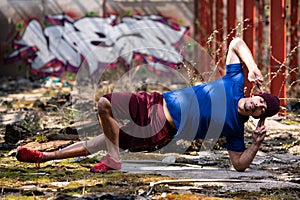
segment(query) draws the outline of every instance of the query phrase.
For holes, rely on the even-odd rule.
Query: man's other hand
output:
[[[266,129],[264,124],[265,120],[266,119],[260,119],[255,130],[253,131],[252,136],[253,143],[259,145],[262,143],[266,135]]]

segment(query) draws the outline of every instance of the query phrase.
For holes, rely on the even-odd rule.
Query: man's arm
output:
[[[229,46],[227,55],[226,60],[226,65],[231,64],[244,62],[249,71],[248,76],[248,80],[253,83],[257,85],[258,89],[262,92],[261,88],[263,80],[263,77],[260,70],[258,68],[256,63],[250,50],[246,44],[242,39],[238,38],[234,38],[231,42]]]
[[[228,151],[230,158],[231,161],[233,165],[236,170],[242,172],[246,170],[250,165],[258,151],[260,146],[264,139],[266,135],[266,132],[264,124],[264,119],[260,119],[257,126],[256,130],[252,133],[252,143],[244,152],[240,152]]]

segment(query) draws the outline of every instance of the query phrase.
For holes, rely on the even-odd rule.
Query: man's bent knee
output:
[[[100,116],[103,115],[107,114],[111,114],[111,105],[110,101],[106,98],[105,97],[101,97],[98,102],[98,113]]]

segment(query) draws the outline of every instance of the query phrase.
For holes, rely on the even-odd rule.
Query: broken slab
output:
[[[58,149],[63,148],[71,144],[73,144],[73,141],[67,140],[57,140],[55,141],[51,141],[43,143],[33,142],[28,143],[22,146],[24,147],[35,150],[44,151],[52,151]]]
[[[210,186],[215,186],[219,187],[219,191],[258,191],[262,189],[274,189],[295,188],[300,189],[300,184],[279,180],[276,179],[277,174],[262,170],[250,169],[245,172],[238,172],[232,169],[225,168],[211,167],[203,167],[198,165],[184,164],[180,163],[178,164],[168,164],[160,161],[154,160],[125,160],[123,162],[121,171],[129,173],[154,174],[158,174],[171,177],[171,178],[178,179],[178,182],[185,181],[193,183],[195,187]]]
[[[1,115],[0,118],[0,126],[6,125],[13,124],[22,120],[25,119],[26,113],[21,111],[17,112],[12,112],[5,114]]]

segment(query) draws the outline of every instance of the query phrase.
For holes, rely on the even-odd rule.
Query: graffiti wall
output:
[[[33,0],[23,1],[12,0],[2,1],[0,19],[3,31],[0,36],[1,42],[1,75],[21,75],[27,73],[40,76],[49,75],[59,75],[65,71],[77,72],[83,63],[87,63],[89,73],[93,74],[99,67],[115,67],[117,62],[122,62],[125,67],[131,64],[133,59],[139,58],[147,63],[156,62],[163,63],[173,67],[182,62],[178,45],[185,35],[193,36],[193,1],[145,1],[141,3],[130,1],[97,1],[93,0],[69,1],[43,1]],[[165,54],[155,49],[169,49]]]

